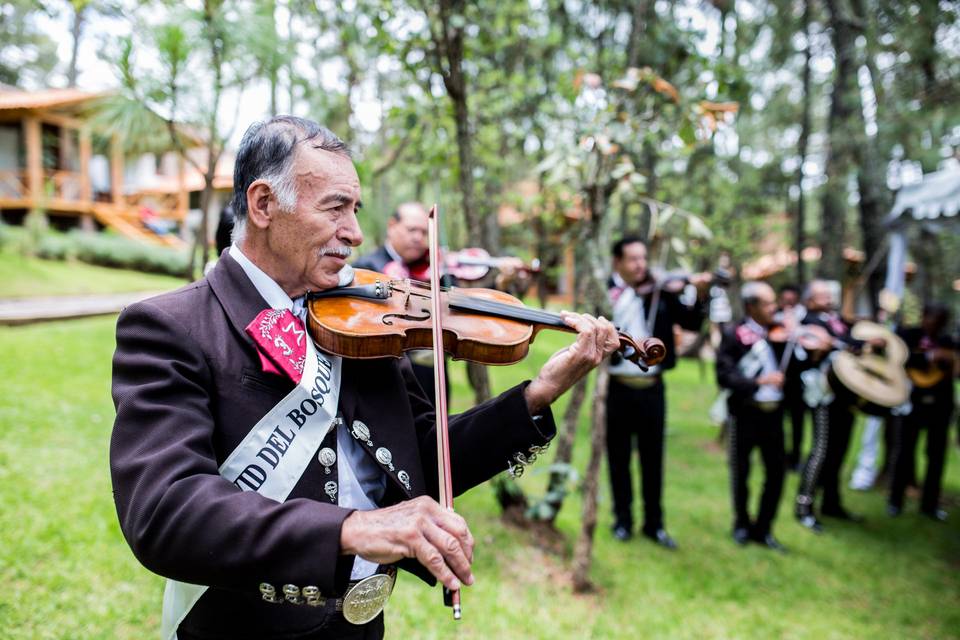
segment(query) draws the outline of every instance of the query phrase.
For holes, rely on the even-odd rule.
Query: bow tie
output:
[[[298,384],[303,373],[307,349],[306,344],[307,337],[303,322],[288,309],[265,309],[244,329],[257,345],[263,371],[285,375]],[[303,312],[302,298],[300,308]]]
[[[292,299],[293,304],[291,310],[292,314],[298,318],[302,320],[305,318],[306,308],[305,309],[306,300],[306,296],[302,296]]]

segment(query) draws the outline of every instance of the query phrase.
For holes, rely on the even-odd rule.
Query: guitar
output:
[[[957,366],[957,357],[954,350],[942,347],[938,347],[932,350],[932,360],[924,367],[906,367],[906,373],[915,387],[923,389],[929,389],[939,384],[947,377],[952,375]]]
[[[891,330],[875,322],[861,321],[854,325],[850,336],[857,340],[868,341],[875,338],[882,338],[886,344],[881,350],[867,345],[859,354],[848,350],[837,352],[832,362],[828,376],[835,393],[853,395],[852,402],[867,413],[882,415],[888,410],[906,402],[910,394],[910,385],[905,368],[909,353],[909,349],[904,341]]]

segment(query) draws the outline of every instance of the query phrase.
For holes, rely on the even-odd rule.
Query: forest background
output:
[[[383,236],[387,213],[401,200],[438,201],[445,213],[447,243],[540,259],[555,277],[564,247],[576,248],[579,306],[603,308],[597,284],[609,267],[608,243],[622,233],[634,232],[649,239],[656,263],[669,268],[711,269],[725,258],[736,270],[761,255],[798,247],[819,247],[821,259],[773,275],[774,284],[847,275],[844,249],[860,250],[867,265],[884,252],[883,220],[899,187],[960,158],[960,7],[956,2],[866,0],[581,2],[568,0],[478,2],[268,1],[127,2],[123,0],[17,1],[0,3],[0,81],[27,89],[63,86],[114,90],[99,107],[100,127],[121,134],[130,154],[176,143],[174,122],[187,124],[208,146],[207,184],[212,184],[213,165],[252,121],[279,112],[318,119],[352,144],[364,192],[363,228],[370,248]],[[686,362],[673,377],[684,384],[670,399],[680,435],[669,446],[682,467],[699,470],[673,482],[680,504],[697,506],[676,516],[679,533],[700,539],[705,528],[716,533],[677,566],[598,536],[597,568],[590,573],[591,550],[574,552],[574,591],[599,587],[598,601],[574,600],[555,575],[516,576],[526,551],[514,530],[502,534],[496,516],[519,503],[524,524],[542,523],[569,555],[569,539],[592,542],[597,516],[601,401],[593,402],[589,436],[579,410],[589,390],[582,384],[556,409],[564,424],[550,475],[522,484],[500,478],[495,484],[496,508],[474,493],[464,502],[467,515],[492,542],[507,537],[509,553],[493,559],[492,584],[543,584],[571,613],[561,626],[576,629],[583,611],[594,611],[590,629],[599,637],[633,633],[633,589],[667,599],[642,614],[657,636],[759,635],[876,634],[950,636],[956,617],[938,615],[936,593],[957,593],[955,529],[916,534],[911,520],[891,529],[878,524],[818,547],[794,528],[783,537],[805,560],[792,565],[750,554],[746,564],[722,535],[728,519],[722,461],[702,414],[711,386]],[[26,622],[23,633],[59,637],[36,602],[55,592],[75,597],[89,581],[93,635],[116,626],[123,613],[96,610],[99,594],[136,589],[123,636],[138,637],[154,624],[156,579],[145,575],[122,545],[107,494],[103,425],[88,424],[68,446],[79,453],[49,497],[87,477],[97,477],[97,495],[82,496],[95,510],[71,519],[79,533],[52,516],[68,509],[38,510],[25,502],[9,514],[41,534],[25,536],[3,557],[15,590],[0,610]],[[954,227],[927,224],[911,227],[912,299],[957,302],[952,283],[960,272],[960,239]],[[107,321],[54,329],[93,362],[80,385],[92,399],[63,401],[69,423],[110,414],[105,388],[112,338]],[[12,466],[27,450],[60,458],[62,450],[34,449],[29,433],[59,427],[23,419],[22,391],[1,406],[8,441],[0,444],[0,473],[16,480],[9,498],[37,491]],[[898,559],[920,569],[886,581],[875,554],[877,540],[898,551],[906,540],[927,540]],[[535,356],[521,371],[490,379],[476,371],[454,383],[457,403],[500,387],[497,378],[535,371]],[[118,576],[96,583],[85,543],[107,546]],[[40,557],[58,568],[55,556],[73,557],[67,576],[46,570],[44,583],[31,580],[30,558]],[[0,338],[44,353],[43,331],[4,330]],[[514,620],[529,635],[552,633],[550,607],[538,619]],[[795,602],[810,595],[797,573],[817,580],[824,592],[797,610]],[[424,609],[412,606],[400,630],[423,629]],[[730,576],[749,569],[754,587],[739,589]],[[884,276],[882,259],[866,289],[875,294]],[[754,597],[775,591],[783,595],[764,610]],[[507,607],[493,591],[478,610]],[[857,600],[856,613],[837,605],[837,595]],[[900,592],[914,593],[921,606],[895,601]],[[629,578],[614,571],[625,558],[631,565]],[[559,510],[574,484],[573,509]],[[200,205],[212,220],[208,188]],[[946,483],[953,502],[955,469]],[[504,206],[516,213],[505,225]],[[65,611],[57,624],[75,622]]]
[[[574,1],[424,2],[266,0],[262,1],[128,2],[121,0],[17,0],[0,4],[0,81],[24,87],[63,86],[116,90],[103,120],[122,133],[131,151],[167,134],[167,121],[188,122],[206,139],[213,160],[237,140],[250,121],[276,112],[308,116],[324,123],[354,146],[367,205],[362,223],[372,245],[382,237],[386,214],[403,200],[438,201],[446,212],[448,243],[540,258],[545,265],[558,265],[559,252],[588,228],[598,247],[627,230],[649,237],[665,267],[711,268],[725,255],[736,268],[761,254],[798,246],[822,248],[822,259],[779,274],[778,281],[802,281],[814,275],[844,279],[844,248],[862,250],[866,261],[885,250],[883,223],[896,189],[960,156],[960,29],[957,2],[869,0]],[[951,300],[952,281],[960,271],[959,236],[929,223],[911,228],[911,257],[919,267],[912,287],[919,299]],[[499,225],[497,211],[505,204],[518,211],[524,224]],[[883,261],[866,288],[875,295],[883,279]]]

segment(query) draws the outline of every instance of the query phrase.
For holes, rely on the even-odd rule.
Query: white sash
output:
[[[245,491],[254,491],[277,502],[283,502],[298,481],[329,430],[334,427],[338,407],[342,362],[342,358],[317,352],[311,340],[306,340],[307,352],[304,373],[299,385],[259,421],[219,468],[220,475]],[[175,640],[177,628],[208,587],[167,580],[164,596],[161,629],[161,640]]]

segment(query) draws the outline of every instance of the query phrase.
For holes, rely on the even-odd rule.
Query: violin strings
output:
[[[544,311],[532,309],[490,300],[477,299],[467,295],[459,295],[453,294],[450,303],[464,309],[501,316],[509,318],[556,326],[565,326],[559,315]]]
[[[456,287],[440,286],[440,292],[451,292],[451,302],[465,309],[493,315],[498,315],[512,319],[527,321],[556,326],[566,326],[558,314],[500,302],[473,297],[468,293],[454,293],[461,288]],[[407,282],[414,287],[427,290],[432,290],[431,283],[414,279],[400,280],[395,280],[388,281],[391,286],[402,282]]]

